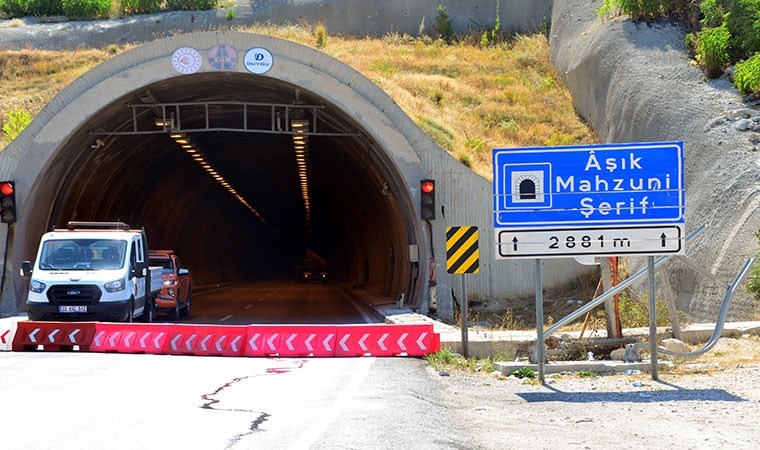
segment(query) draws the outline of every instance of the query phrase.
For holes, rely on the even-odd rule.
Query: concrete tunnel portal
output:
[[[172,248],[183,258],[198,285],[293,275],[293,268],[309,247],[327,260],[332,277],[375,294],[392,297],[404,292],[409,305],[421,307],[423,287],[418,279],[418,261],[410,257],[410,245],[424,254],[424,229],[416,211],[413,184],[425,177],[413,148],[394,122],[402,116],[402,128],[414,125],[382,91],[347,66],[309,48],[275,38],[241,33],[196,33],[154,42],[113,58],[84,75],[55,98],[19,141],[30,139],[40,151],[20,154],[16,178],[22,206],[12,242],[14,266],[34,257],[39,236],[52,227],[64,227],[68,221],[120,221],[145,228],[151,248]],[[263,75],[249,73],[239,60],[236,68],[214,68],[205,57],[209,48],[220,45],[238,53],[240,61],[248,48],[266,48],[275,56],[271,71]],[[182,75],[171,63],[172,51],[186,47],[197,48],[203,59],[200,71]],[[307,126],[307,167],[298,164],[296,123]],[[16,278],[16,307],[23,312],[25,282]],[[177,141],[180,134],[191,142],[195,155]],[[211,165],[217,178],[203,164]]]

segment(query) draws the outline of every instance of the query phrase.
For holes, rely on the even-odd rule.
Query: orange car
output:
[[[189,271],[183,267],[180,258],[171,250],[155,250],[149,252],[150,266],[158,266],[162,267],[162,287],[158,295],[155,300],[156,311],[162,311],[167,313],[169,319],[176,320],[181,316],[185,317],[189,315],[191,305],[192,291],[192,286]]]

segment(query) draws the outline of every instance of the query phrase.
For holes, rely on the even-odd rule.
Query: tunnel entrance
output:
[[[301,87],[242,74],[221,72],[176,77],[146,86],[117,99],[87,121],[63,147],[60,158],[70,163],[62,186],[56,195],[49,225],[63,227],[70,220],[94,221],[119,220],[145,227],[151,248],[173,249],[184,258],[196,284],[203,285],[293,275],[308,254],[316,253],[325,260],[331,278],[387,296],[409,290],[410,264],[393,256],[409,247],[409,229],[391,192],[399,192],[399,183],[384,165],[380,147],[346,114]]]
[[[70,221],[120,221],[145,228],[151,249],[171,249],[181,256],[198,286],[291,276],[307,254],[316,254],[325,260],[330,279],[377,296],[404,297],[407,305],[423,308],[424,280],[419,279],[419,261],[426,257],[425,232],[415,207],[416,185],[425,172],[409,136],[419,140],[421,133],[395,103],[372,83],[330,57],[294,43],[263,36],[232,32],[185,35],[149,44],[113,58],[77,80],[48,105],[17,142],[28,141],[19,158],[16,180],[24,206],[13,240],[14,263],[33,258],[41,234]],[[172,52],[189,45],[203,49],[218,47],[221,39],[228,50],[245,53],[244,49],[266,45],[274,56],[273,68],[265,76],[210,58],[191,74],[172,64]],[[17,310],[24,310],[26,282],[16,278]]]

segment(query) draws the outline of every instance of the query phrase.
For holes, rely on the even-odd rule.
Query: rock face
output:
[[[554,0],[550,33],[551,59],[559,75],[571,90],[578,113],[598,132],[601,142],[683,141],[685,146],[687,233],[706,223],[709,228],[686,246],[686,255],[727,283],[733,280],[746,259],[758,253],[757,239],[753,236],[760,227],[760,133],[757,129],[758,101],[741,97],[727,79],[707,80],[698,68],[691,66],[683,44],[684,31],[679,27],[668,23],[636,24],[624,18],[602,21],[595,16],[601,1],[577,0]],[[678,308],[697,320],[715,320],[725,291],[721,287],[672,260],[665,267],[675,294]],[[755,306],[751,296],[745,290],[738,290],[731,308],[731,320],[753,317]],[[633,259],[631,269],[643,266],[643,261]]]

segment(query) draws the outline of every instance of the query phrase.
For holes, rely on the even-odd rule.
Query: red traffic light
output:
[[[5,182],[0,185],[0,192],[4,195],[9,195],[13,194],[15,189],[14,188],[13,184],[8,182]]]
[[[430,193],[435,189],[435,185],[433,181],[431,180],[426,180],[421,183],[421,190],[425,193]]]

